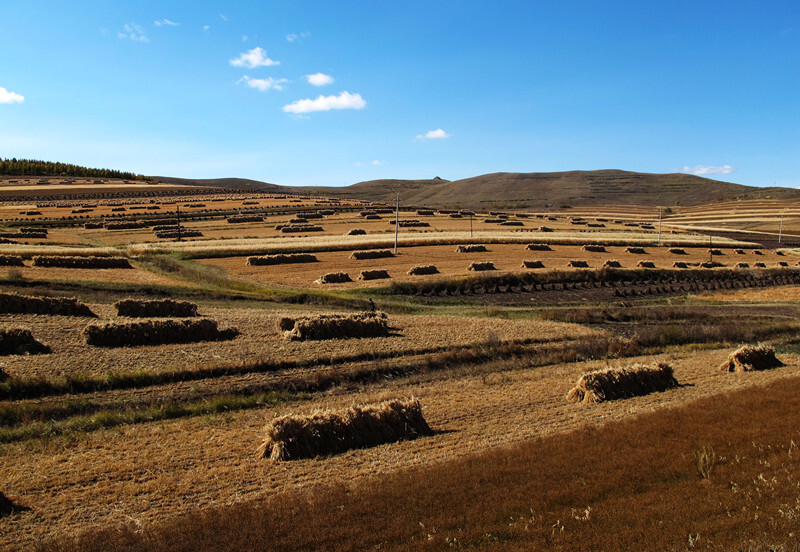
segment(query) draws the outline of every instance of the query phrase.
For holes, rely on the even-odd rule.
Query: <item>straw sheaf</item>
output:
[[[745,372],[769,369],[785,365],[781,361],[776,358],[774,349],[762,345],[754,346],[745,345],[734,351],[720,367],[723,372]]]
[[[527,268],[531,269],[544,268],[544,263],[540,260],[523,260],[522,263],[521,268]]]
[[[494,263],[489,261],[485,262],[474,262],[470,264],[467,270],[474,271],[483,271],[496,270]]]
[[[348,273],[342,272],[338,272],[336,273],[328,273],[321,276],[315,283],[321,284],[344,283],[352,281]]]
[[[647,254],[647,251],[642,247],[627,247],[625,251],[626,253],[637,254]]]
[[[124,257],[95,257],[65,256],[53,256],[40,255],[32,257],[32,265],[38,267],[46,267],[96,269],[132,268],[128,259]]]
[[[218,341],[232,339],[240,333],[234,328],[219,330],[216,321],[208,319],[198,320],[152,320],[123,324],[108,323],[102,326],[92,325],[85,327],[82,333],[87,344],[102,347],[122,347],[176,343],[189,343],[205,341]]]
[[[456,248],[456,252],[461,253],[487,252],[488,250],[485,245],[476,244],[478,245],[460,245]]]
[[[527,250],[534,251],[550,251],[553,249],[547,244],[538,244],[530,243],[532,244],[527,244],[525,249]]]
[[[197,316],[197,305],[193,303],[185,301],[177,301],[169,299],[159,300],[143,300],[126,299],[115,302],[114,306],[117,311],[118,316],[137,317],[193,317]]]
[[[589,244],[585,244],[581,249],[588,252],[606,252],[605,246],[601,245]]]
[[[386,258],[393,257],[394,255],[391,250],[365,250],[363,251],[353,251],[350,258],[358,260],[371,259]]]
[[[273,254],[275,255],[257,256],[248,257],[247,261],[247,265],[256,266],[263,266],[285,264],[302,263],[317,262],[318,260],[316,256],[312,254]]]
[[[21,256],[5,255],[0,255],[0,266],[24,266],[23,260]]]
[[[29,329],[2,329],[0,332],[0,355],[17,355],[40,354],[46,354],[51,352],[50,348],[36,340]]]
[[[85,304],[79,303],[76,298],[60,298],[28,296],[11,293],[0,293],[0,313],[15,314],[36,314],[91,317],[97,317]]]
[[[606,260],[602,266],[604,267],[602,268],[620,268],[622,267],[621,263],[617,260]]]
[[[279,319],[279,327],[285,339],[293,341],[302,340],[318,340],[375,337],[389,336],[388,316],[383,312],[362,312],[364,313],[332,314],[296,318],[286,317]]]
[[[640,268],[655,268],[655,265],[653,261],[641,260],[639,260],[636,266]]]
[[[434,433],[423,416],[421,405],[418,399],[413,398],[406,400],[393,400],[375,404],[357,405],[345,410],[335,411],[328,410],[315,412],[309,415],[285,415],[274,420],[266,427],[266,438],[258,450],[259,457],[277,461],[291,460],[336,454],[354,449],[370,447],[402,440],[408,440]]]
[[[358,279],[362,280],[366,280],[385,279],[391,278],[387,270],[383,269],[375,269],[371,270],[364,270],[360,272]]]
[[[680,386],[674,376],[673,369],[670,365],[663,363],[652,365],[634,364],[628,367],[607,369],[590,372],[580,377],[574,388],[569,391],[566,397],[570,402],[599,403],[605,401],[639,396]]]
[[[411,268],[408,272],[409,275],[428,275],[440,273],[438,269],[435,265],[424,265],[422,266],[415,266]]]

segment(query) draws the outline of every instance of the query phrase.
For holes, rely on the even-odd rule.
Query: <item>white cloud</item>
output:
[[[382,161],[378,160],[373,160],[371,163],[372,166],[380,166],[384,163]]]
[[[2,87],[0,87],[0,104],[24,103],[24,96],[13,92],[9,91]]]
[[[204,31],[208,31],[211,27],[210,25],[205,25],[202,27]]]
[[[311,35],[310,34],[309,32],[303,32],[299,34],[299,35],[295,33],[291,33],[286,35],[286,40],[291,43],[302,41],[302,39],[306,38]]]
[[[143,28],[139,25],[135,23],[130,23],[123,26],[123,32],[119,32],[118,35],[119,38],[128,39],[135,41],[142,42],[148,42],[149,40],[145,33]]]
[[[309,83],[315,86],[322,86],[330,84],[334,82],[334,80],[332,76],[321,73],[315,73],[317,74],[307,75],[306,78]]]
[[[225,15],[220,13],[219,15],[222,20],[224,21],[228,21],[228,17]]]
[[[283,84],[289,81],[285,78],[277,79],[271,77],[266,79],[254,79],[244,75],[237,84],[243,82],[249,86],[257,89],[263,92],[271,89],[278,90],[283,90]]]
[[[713,166],[708,166],[698,165],[694,167],[684,166],[680,172],[698,175],[725,174],[730,174],[735,172],[731,165]]]
[[[243,42],[247,42],[248,38],[248,35],[242,35],[242,40]]]
[[[154,24],[158,27],[160,27],[164,25],[171,26],[177,26],[180,24],[179,23],[171,21],[171,20],[164,18],[163,19],[154,21]]]
[[[451,136],[441,129],[435,129],[437,130],[432,130],[423,135],[424,134],[417,135],[416,139],[420,140],[437,139],[445,139]]]
[[[282,108],[284,112],[289,112],[297,114],[319,111],[326,111],[334,109],[361,109],[366,106],[366,103],[359,94],[354,94],[344,91],[338,96],[320,96],[315,99],[305,99],[286,105]]]
[[[242,53],[236,58],[229,60],[229,63],[234,66],[241,67],[254,68],[262,66],[269,66],[281,64],[279,61],[275,61],[269,58],[265,50],[260,47],[256,47],[244,53]]]

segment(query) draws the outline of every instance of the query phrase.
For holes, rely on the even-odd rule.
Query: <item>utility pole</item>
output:
[[[398,192],[396,199],[396,210],[395,231],[394,254],[397,254],[398,244],[399,222],[399,207],[400,197]]]

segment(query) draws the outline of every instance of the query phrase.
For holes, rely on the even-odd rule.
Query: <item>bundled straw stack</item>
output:
[[[0,293],[0,313],[17,314],[38,314],[53,315],[74,316],[97,317],[85,304],[79,303],[76,298],[61,298],[28,296],[11,293]]]
[[[762,345],[754,346],[745,345],[730,354],[726,362],[721,365],[720,369],[725,372],[744,372],[770,369],[776,367],[783,366],[782,362],[776,358],[774,349]]]
[[[488,252],[487,248],[483,245],[459,245],[455,252],[462,253]]]
[[[298,253],[296,254],[278,254],[262,256],[252,256],[247,258],[247,265],[256,266],[263,266],[285,264],[302,263],[317,262],[318,260],[316,256],[312,254],[304,254]]]
[[[351,338],[380,337],[389,335],[388,316],[383,312],[365,312],[361,313],[341,314],[328,314],[298,318],[284,317],[279,320],[279,328],[283,333],[283,337],[288,340],[317,340]]]
[[[664,363],[660,363],[653,365],[635,364],[627,367],[594,371],[583,375],[577,382],[574,388],[569,391],[566,397],[570,402],[599,403],[603,401],[634,397],[649,394],[653,392],[661,391],[680,386],[674,376],[672,367]]]
[[[374,446],[397,441],[414,439],[420,436],[434,434],[424,418],[419,400],[413,398],[406,400],[393,400],[375,404],[354,406],[346,410],[336,411],[318,411],[307,416],[288,415],[275,419],[266,429],[267,436],[258,451],[260,457],[280,461],[336,454],[349,450]]]
[[[240,333],[234,327],[219,331],[216,321],[208,319],[198,320],[153,320],[124,324],[108,323],[102,326],[92,325],[86,326],[82,332],[87,344],[95,346],[108,347],[122,347],[176,343],[191,343],[205,341],[218,341],[232,339]]]
[[[118,316],[150,318],[148,317],[193,317],[197,316],[197,305],[193,303],[185,301],[177,301],[169,299],[159,300],[145,300],[123,299],[114,304]]]
[[[51,352],[50,348],[36,340],[29,329],[2,329],[0,332],[0,355],[46,354]]]
[[[438,269],[435,265],[423,265],[421,266],[415,266],[411,268],[408,272],[409,275],[428,275],[440,273]]]

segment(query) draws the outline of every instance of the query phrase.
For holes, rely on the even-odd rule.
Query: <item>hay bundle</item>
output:
[[[23,355],[46,354],[51,352],[50,348],[36,340],[32,335],[31,331],[26,329],[2,329],[0,332],[0,355]]]
[[[169,299],[157,300],[144,300],[124,299],[114,303],[118,316],[137,317],[143,318],[154,317],[193,317],[197,316],[197,305],[193,303],[185,301],[177,301]]]
[[[654,392],[661,391],[680,386],[674,376],[672,367],[664,362],[652,365],[635,364],[621,368],[614,368],[589,372],[580,377],[574,388],[569,391],[566,397],[569,402],[599,403],[605,401],[644,395]]]
[[[593,252],[606,252],[606,250],[604,246],[603,245],[587,244],[581,247],[582,251]]]
[[[631,246],[626,248],[625,252],[635,254],[647,254],[647,251],[642,247],[635,247]]]
[[[622,267],[621,263],[617,260],[606,260],[602,266],[604,268],[622,268]]]
[[[783,366],[782,362],[776,358],[774,349],[762,345],[754,346],[745,345],[733,352],[724,363],[720,366],[720,370],[727,372],[743,372],[770,369],[776,367]]]
[[[544,263],[540,260],[523,260],[521,267],[524,268],[533,269],[544,268]]]
[[[484,223],[498,223],[496,224],[502,223],[504,219],[498,218],[488,218],[483,220]]]
[[[675,261],[672,266],[674,268],[686,269],[688,266],[686,262],[680,261]]]
[[[745,251],[742,249],[735,249],[734,252],[735,254],[739,254],[741,255],[745,254]]]
[[[352,281],[348,273],[340,272],[335,273],[328,273],[321,276],[315,283],[324,284],[344,283]]]
[[[346,235],[366,235],[366,231],[364,229],[360,229],[356,228],[357,229],[352,229],[348,231]]]
[[[97,317],[86,305],[78,302],[76,298],[59,298],[27,296],[10,293],[0,293],[0,313],[15,314],[35,314],[56,315]]]
[[[605,228],[605,224],[601,223],[587,223],[586,225],[587,227],[598,228]]]
[[[23,260],[21,256],[5,255],[0,255],[0,266],[24,266]]]
[[[671,248],[667,250],[669,251],[668,252],[672,254],[683,255],[687,255],[686,251],[684,249],[678,248]]]
[[[723,255],[722,251],[719,249],[712,249],[714,248],[710,249],[709,248],[708,253],[711,255]]]
[[[455,219],[459,219],[463,218],[463,215],[459,213],[452,213],[448,215],[450,219],[451,218]]]
[[[394,400],[368,405],[356,405],[346,410],[336,411],[318,411],[307,416],[287,415],[273,420],[266,429],[266,437],[258,452],[259,456],[276,461],[289,460],[335,454],[354,449],[375,446],[386,443],[412,439],[433,433],[423,416],[419,399],[409,399],[404,401]]]
[[[82,333],[88,345],[107,347],[124,347],[144,345],[154,345],[174,343],[191,343],[205,341],[218,341],[232,339],[240,333],[234,328],[219,330],[216,321],[208,319],[198,320],[152,320],[122,324],[108,323],[102,326],[90,325],[84,328]]]
[[[514,227],[524,226],[524,223],[521,221],[512,221],[506,220],[508,221],[501,222],[500,225],[503,226],[516,226]]]
[[[322,216],[330,216],[335,214],[335,211],[331,209],[325,209],[323,210],[318,210],[317,213],[318,214]]]
[[[189,238],[192,237],[202,237],[203,235],[201,231],[196,229],[181,229],[180,231],[176,229],[177,230],[171,230],[156,232],[155,234],[156,238],[163,239]]]
[[[486,252],[489,250],[483,245],[459,245],[456,250],[456,252],[461,253],[471,253],[482,252]]]
[[[750,267],[749,263],[745,262],[739,262],[734,266],[737,268],[748,268]]]
[[[247,259],[247,265],[256,266],[260,266],[301,263],[315,262],[319,261],[316,256],[312,254],[301,254],[278,254],[262,256],[252,256]]]
[[[317,340],[374,337],[383,337],[389,335],[388,316],[382,312],[365,312],[361,313],[316,315],[318,316],[293,318],[285,317],[279,320],[279,327],[283,332],[283,337],[288,340]]]
[[[474,271],[482,271],[497,270],[493,263],[494,262],[474,262],[470,264],[467,270]]]
[[[227,222],[235,224],[238,223],[242,223],[263,222],[263,216],[253,215],[238,215],[236,216],[231,216],[227,218]]]
[[[439,272],[435,265],[424,265],[422,266],[415,266],[411,268],[408,272],[409,275],[425,275],[438,274]]]
[[[361,211],[360,214],[362,217],[366,217],[371,215],[375,215],[378,213],[374,210],[364,210],[366,211]]]
[[[84,229],[100,229],[104,228],[104,222],[100,221],[96,222],[88,222],[84,223]]]
[[[32,265],[39,267],[75,268],[82,269],[107,269],[124,268],[128,269],[132,268],[127,258],[123,257],[107,257],[89,256],[85,257],[73,256],[52,256],[42,255],[32,257]]]
[[[763,255],[763,252],[759,250],[753,250],[752,254],[753,253],[755,255]]]
[[[699,266],[703,268],[717,268],[725,266],[721,263],[717,262],[710,262],[706,261],[708,262],[701,262]]]
[[[555,231],[551,228],[546,226],[541,226],[537,228],[538,231],[543,232],[551,232]]]
[[[372,215],[368,215],[364,216],[364,219],[367,220],[379,220],[383,218],[380,215],[376,214],[370,214]]]
[[[290,219],[289,223],[292,224],[303,224],[308,222],[308,218],[299,217],[294,218]]]
[[[781,261],[777,263],[777,266],[782,267],[787,267],[789,266],[788,262],[785,261]]]
[[[31,239],[44,239],[49,236],[45,233],[37,233],[27,232],[29,233],[21,232],[3,232],[5,233],[0,233],[0,237],[5,238]]]
[[[416,214],[422,216],[431,216],[435,215],[433,210],[429,210],[421,209],[422,210],[417,210]]]
[[[766,268],[766,264],[762,262],[755,262],[753,266],[757,268]]]
[[[121,222],[112,222],[104,224],[107,230],[119,230],[134,229],[145,228],[146,224],[141,221],[125,221]]]
[[[532,244],[527,244],[525,248],[526,250],[535,251],[550,251],[553,249],[547,244],[538,244],[530,243]]]
[[[45,227],[20,227],[18,232],[22,233],[47,234],[49,230]]]
[[[320,232],[324,231],[323,227],[315,225],[305,225],[302,224],[298,225],[288,225],[284,226],[279,230],[283,233],[291,233],[314,232]]]
[[[350,258],[358,260],[375,259],[393,257],[394,255],[391,250],[366,250],[362,251],[353,251]]]
[[[430,227],[430,223],[416,220],[399,220],[399,227],[403,228],[404,227],[411,227],[409,228],[418,227]],[[391,220],[389,224],[395,224],[395,220]]]
[[[570,260],[567,264],[568,267],[581,268],[589,268],[587,261],[581,260]]]
[[[651,261],[641,260],[635,265],[639,268],[655,268],[655,264]]]
[[[365,280],[384,279],[391,278],[387,270],[383,269],[376,269],[372,270],[364,270],[360,272],[358,279],[361,280]]]
[[[323,219],[324,217],[321,213],[317,212],[311,212],[307,213],[302,213],[296,216],[311,220],[312,219]]]

